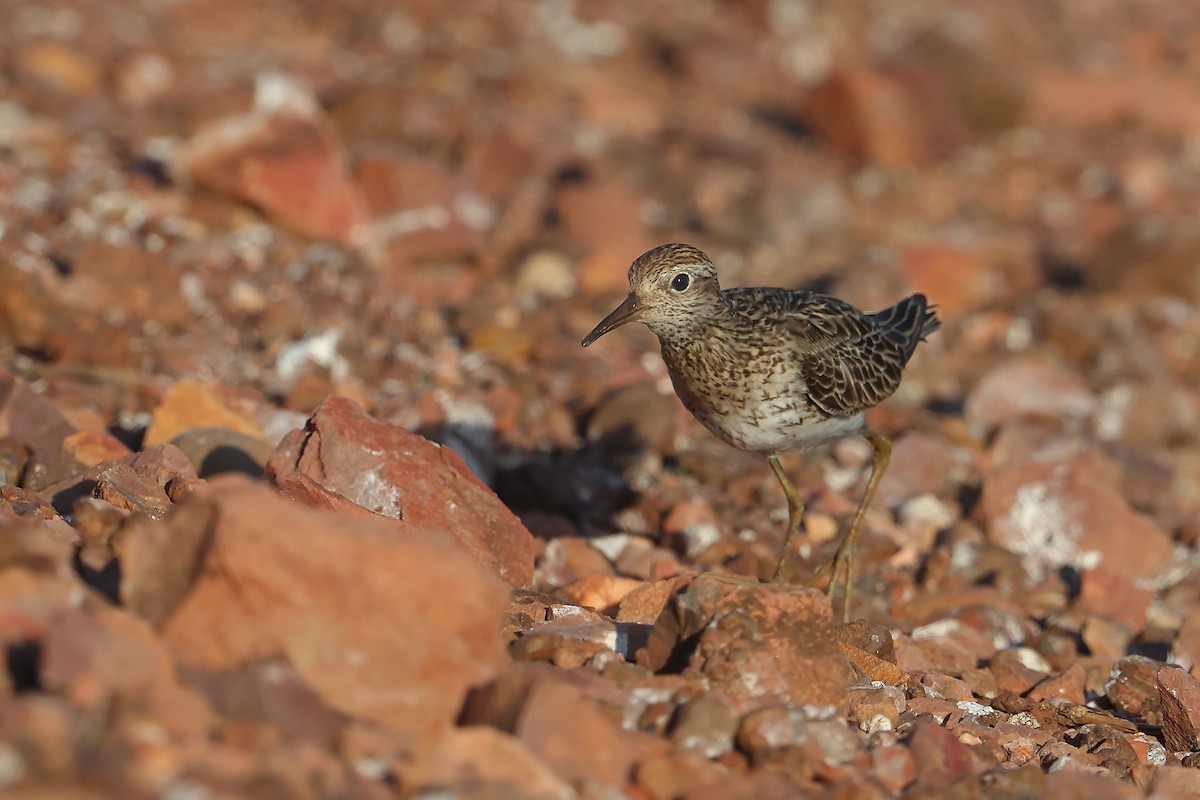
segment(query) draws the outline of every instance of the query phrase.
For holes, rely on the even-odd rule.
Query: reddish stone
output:
[[[1160,670],[1157,677],[1159,694],[1163,717],[1162,734],[1168,749],[1176,752],[1200,750],[1200,683],[1186,671],[1171,666]]]
[[[111,702],[119,714],[145,715],[165,726],[171,735],[203,735],[215,722],[211,711],[201,697],[177,683],[172,655],[146,624],[126,612],[101,606],[90,613],[75,609],[57,616],[49,626],[42,642],[40,677],[44,689],[66,696],[82,712]]]
[[[1029,699],[1036,701],[1046,701],[1058,698],[1064,699],[1078,705],[1083,705],[1086,699],[1085,670],[1080,664],[1076,663],[1061,673],[1046,678],[1031,689],[1027,695]]]
[[[1200,131],[1200,94],[1194,84],[1181,75],[1140,70],[1093,72],[1060,67],[1040,69],[1035,72],[1031,86],[1029,116],[1042,123],[1091,130],[1127,123],[1131,123],[1166,136],[1185,136]]]
[[[63,299],[73,307],[95,313],[126,316],[142,322],[152,320],[161,325],[172,326],[183,325],[192,317],[180,291],[179,274],[169,263],[166,251],[150,252],[143,247],[132,244],[113,244],[101,237],[88,242],[73,259],[71,274],[63,284]],[[105,363],[112,363],[112,355],[104,353]]]
[[[1044,569],[1057,569],[1065,565],[1088,570],[1101,565],[1129,579],[1151,578],[1173,558],[1173,546],[1169,537],[1147,516],[1135,512],[1119,493],[1119,473],[1115,473],[1091,450],[1076,455],[1010,464],[994,469],[985,475],[982,503],[989,539]]]
[[[591,608],[610,616],[615,615],[618,605],[633,591],[645,585],[643,581],[612,575],[589,575],[559,589],[558,594],[577,605]]]
[[[109,434],[99,434],[81,431],[65,438],[63,444],[63,452],[70,457],[87,466],[93,466],[104,461],[116,460],[130,455],[131,451],[124,443]]]
[[[1116,570],[1124,567],[1117,562],[1110,566],[1103,566],[1084,572],[1077,604],[1082,609],[1120,623],[1125,626],[1132,635],[1139,635],[1146,628],[1146,615],[1155,594],[1152,590],[1139,588],[1123,574]]]
[[[929,720],[917,720],[908,736],[908,747],[916,764],[917,782],[929,788],[947,788],[963,778],[976,774],[995,765],[995,758],[984,748],[970,746],[962,742],[954,732]]]
[[[376,226],[376,235],[392,257],[400,263],[459,258],[481,248],[483,242],[482,227],[477,220],[465,219],[461,211],[465,203],[475,203],[485,215],[490,213],[483,197],[472,194],[464,180],[433,159],[416,155],[383,158],[376,156],[360,159],[356,166],[356,177]]]
[[[40,92],[50,91],[80,97],[96,93],[102,79],[102,74],[97,64],[81,49],[65,42],[47,39],[38,41],[21,49],[16,59],[17,72],[23,79],[32,82]]]
[[[73,475],[39,489],[39,494],[64,513],[70,510],[78,499],[95,494],[119,507],[132,511],[140,511],[155,517],[162,517],[170,503],[167,489],[169,482],[175,481],[183,485],[190,485],[196,481],[197,476],[186,456],[174,445],[159,445],[126,456],[116,461],[104,461]]]
[[[682,797],[717,782],[721,777],[724,770],[700,752],[686,749],[676,749],[664,754],[644,760],[638,767],[636,789],[646,792],[652,800],[669,800]]]
[[[413,528],[400,537],[387,522],[312,512],[240,477],[217,478],[183,502],[181,510],[200,503],[214,514],[211,545],[204,552],[193,587],[167,618],[162,634],[181,662],[197,669],[222,670],[283,654],[327,704],[346,713],[384,722],[416,738],[451,725],[468,687],[489,679],[505,660],[499,627],[507,592],[442,537]],[[440,607],[435,624],[430,623],[435,598],[454,598],[451,606]]]
[[[125,463],[106,464],[96,477],[96,485],[93,492],[96,497],[109,503],[116,507],[130,512],[143,514],[153,519],[160,519],[166,514],[170,504],[170,500],[163,485],[159,485],[145,478]]]
[[[536,571],[537,584],[541,587],[557,587],[564,586],[591,575],[614,575],[613,566],[606,556],[597,549],[588,538],[577,536],[561,536],[548,541],[538,557]]]
[[[917,771],[915,759],[908,748],[896,744],[871,749],[868,754],[871,775],[882,783],[885,789],[897,795],[916,778]]]
[[[948,116],[947,99],[940,81],[929,72],[910,70],[886,70],[860,64],[841,68],[810,95],[805,110],[806,116],[833,148],[854,159],[874,162],[890,167],[927,163],[944,157],[959,139],[958,123]]]
[[[1025,665],[1016,649],[1010,649],[999,652],[989,665],[989,670],[995,678],[998,690],[1020,696],[1024,694],[1047,677],[1045,673]]]
[[[1005,423],[1027,417],[1078,420],[1086,419],[1096,408],[1097,400],[1079,376],[1047,360],[1036,357],[1026,357],[1007,361],[985,375],[968,397],[964,414],[973,432],[981,439]]]
[[[591,701],[574,688],[557,680],[540,680],[533,685],[520,710],[515,729],[517,737],[561,777],[573,783],[595,781],[609,786],[622,787],[629,783],[635,764],[640,760],[665,751],[669,746],[660,740],[636,736],[619,728]]]
[[[331,396],[315,410],[305,429],[288,434],[268,463],[267,474],[284,493],[300,498],[315,496],[302,475],[379,515],[398,521],[402,530],[441,531],[461,549],[512,586],[527,586],[532,580],[536,542],[514,514],[471,471],[455,452],[401,428],[377,421],[351,401]],[[298,480],[301,488],[292,491]]]
[[[243,414],[231,408],[219,398],[216,392],[192,379],[183,379],[170,387],[164,394],[159,404],[155,409],[145,435],[145,446],[168,443],[184,432],[196,428],[216,426],[230,429],[252,436],[259,436],[261,432],[259,425]]]
[[[1163,723],[1157,676],[1162,665],[1143,656],[1128,656],[1117,661],[1104,688],[1105,694],[1115,709],[1149,725],[1159,726]]]
[[[686,586],[691,577],[681,576],[644,584],[630,592],[621,599],[616,617],[617,621],[651,624],[655,622],[671,597]]]
[[[632,260],[655,244],[641,215],[642,198],[619,182],[602,181],[566,186],[558,195],[556,205],[567,233],[589,253],[580,265],[577,272],[581,289],[588,293],[614,293],[628,291],[626,273]]]
[[[220,120],[199,130],[173,154],[172,170],[184,179],[252,204],[287,226],[307,236],[333,239],[352,245],[366,245],[370,235],[365,205],[350,177],[336,132],[313,98],[292,84],[261,87],[254,111]]]
[[[798,704],[833,706],[841,702],[842,691],[851,679],[851,669],[841,650],[826,596],[814,590],[780,585],[734,585],[708,575],[694,579],[682,593],[673,596],[656,622],[648,646],[637,654],[638,663],[654,671],[685,666],[677,662],[686,657],[686,674],[704,675],[712,688],[721,689],[738,698],[776,698]]]
[[[413,755],[404,761],[400,775],[404,785],[417,794],[442,791],[449,786],[488,787],[494,797],[509,796],[568,800],[576,794],[566,779],[558,775],[523,742],[509,734],[486,726],[451,729],[422,743]]]
[[[989,266],[980,255],[949,244],[935,243],[908,247],[901,252],[902,267],[907,281],[914,289],[934,298],[937,305],[939,317],[945,321],[951,321],[991,300],[1003,284],[1003,276]]]
[[[0,371],[0,437],[6,437],[28,447],[35,453],[48,460],[58,455],[66,438],[76,430],[51,402],[34,392],[24,380]]]

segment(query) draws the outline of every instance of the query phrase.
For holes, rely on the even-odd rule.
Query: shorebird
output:
[[[674,389],[686,408],[714,435],[734,447],[764,455],[788,499],[788,528],[771,582],[789,582],[788,561],[804,511],[802,500],[780,464],[777,453],[807,449],[845,436],[863,436],[873,445],[872,470],[864,494],[830,564],[829,595],[833,599],[839,574],[844,575],[843,618],[849,620],[854,556],[858,529],[890,460],[891,441],[869,428],[864,414],[896,391],[904,368],[919,343],[940,326],[934,309],[917,293],[882,311],[868,314],[839,299],[812,291],[777,288],[720,288],[714,263],[699,249],[683,243],[658,246],[635,259],[628,272],[630,294],[580,342],[585,348],[613,329],[632,322],[645,323],[657,337]]]

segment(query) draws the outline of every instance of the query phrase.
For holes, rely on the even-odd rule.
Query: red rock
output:
[[[981,440],[1002,424],[1027,417],[1082,421],[1093,413],[1097,405],[1097,400],[1078,376],[1044,359],[1029,357],[1009,360],[987,374],[969,395],[964,413],[973,433]]]
[[[906,700],[903,691],[893,686],[860,686],[847,689],[847,703],[851,718],[857,723],[860,729],[869,732],[877,730],[893,730],[898,723],[900,714],[906,709]]]
[[[626,273],[631,260],[655,244],[642,217],[643,198],[620,183],[609,181],[594,181],[568,186],[559,191],[556,205],[566,231],[588,253],[577,270],[580,288],[586,293],[623,293],[628,291]]]
[[[215,510],[211,504],[191,502],[176,507],[168,519],[162,522],[146,519],[134,521],[124,527],[115,548],[121,564],[120,593],[123,604],[130,610],[156,627],[161,626],[189,590],[201,557],[211,542],[212,526],[215,520]]]
[[[611,562],[587,538],[578,536],[559,536],[547,542],[537,560],[536,574],[538,587],[557,587],[564,586],[591,575],[612,575],[614,571]]]
[[[638,766],[636,789],[646,792],[652,800],[669,800],[682,797],[717,782],[725,771],[701,753],[685,749],[677,749],[662,755],[647,759]]]
[[[833,764],[841,764],[852,760],[863,751],[863,742],[840,720],[812,720],[801,709],[773,706],[751,711],[742,718],[737,734],[737,741],[740,748],[749,755],[755,764],[769,763],[778,759],[791,760],[800,755],[799,761]]]
[[[913,431],[895,439],[889,468],[881,479],[876,500],[880,507],[894,507],[909,499],[925,494],[945,497],[952,491],[952,487],[961,482],[962,477],[973,468],[973,454],[964,447],[957,446],[947,438],[923,431]]]
[[[184,665],[205,670],[229,669],[282,654],[327,704],[346,713],[384,722],[416,738],[450,726],[468,687],[489,679],[505,660],[498,626],[507,598],[502,586],[440,537],[414,528],[401,537],[384,521],[342,517],[310,511],[244,479],[231,477],[209,481],[210,488],[185,499],[180,511],[198,503],[213,509],[212,542],[203,555],[193,587],[167,618],[162,635]],[[452,606],[440,606],[436,616],[429,603],[453,597]]]
[[[114,244],[100,238],[89,241],[73,259],[71,272],[62,289],[63,299],[73,307],[95,313],[101,311],[115,319],[132,318],[141,321],[152,321],[165,326],[180,326],[191,318],[191,313],[180,292],[179,275],[169,264],[165,251],[151,252],[142,247],[131,244]],[[105,363],[113,363],[113,354],[100,351]]]
[[[590,575],[582,578],[560,589],[558,594],[576,604],[581,606],[593,608],[602,613],[614,616],[618,606],[629,593],[645,585],[643,581],[611,575]]]
[[[400,530],[442,531],[463,551],[511,585],[524,586],[531,584],[536,543],[515,515],[471,471],[456,453],[402,428],[377,421],[350,400],[331,396],[316,409],[305,428],[288,435],[267,464],[267,474],[286,495],[293,494],[298,498],[313,496],[310,489],[292,490],[305,476],[375,513],[400,522]]]
[[[952,149],[959,136],[956,121],[949,117],[944,88],[931,73],[900,70],[886,70],[864,65],[854,65],[840,69],[813,92],[806,104],[805,115],[833,148],[854,159],[875,162],[886,167],[904,166],[931,162],[942,157]]]
[[[547,763],[537,757],[525,743],[507,733],[485,726],[449,730],[421,744],[409,762],[404,765],[400,774],[404,786],[417,793],[445,791],[445,787],[456,786],[487,787],[493,797],[507,796],[569,800],[577,795],[568,781],[555,773]]]
[[[909,749],[898,745],[891,745],[870,749],[869,754],[871,775],[882,783],[885,789],[895,794],[902,792],[915,778],[917,773],[915,760]]]
[[[216,713],[236,723],[275,726],[286,734],[305,738],[328,748],[336,744],[346,732],[347,722],[343,715],[327,706],[289,663],[280,658],[252,663],[238,669],[214,672],[188,670],[184,678],[187,685],[205,698]]]
[[[937,304],[939,317],[949,322],[985,304],[994,297],[1003,285],[1003,275],[991,268],[978,254],[950,244],[932,243],[905,248],[901,254],[902,269],[909,284],[917,291],[923,292]]]
[[[1064,699],[1077,705],[1082,705],[1086,701],[1085,670],[1080,664],[1076,663],[1061,673],[1048,677],[1032,688],[1026,696],[1030,699],[1036,701],[1046,701],[1058,698]]]
[[[98,434],[80,431],[66,437],[63,441],[63,452],[67,455],[86,466],[94,466],[104,461],[118,460],[131,454],[130,450],[124,443],[109,434]]]
[[[164,513],[170,502],[166,487],[173,481],[185,486],[194,483],[197,476],[186,456],[173,445],[158,445],[126,456],[116,461],[105,461],[62,480],[39,489],[39,494],[63,511],[70,510],[77,499],[95,493],[118,506],[132,511],[137,510],[158,517]]]
[[[201,697],[178,683],[171,654],[145,623],[123,611],[100,607],[92,613],[73,610],[57,616],[49,626],[42,643],[40,678],[45,690],[65,695],[81,712],[112,702],[118,714],[144,715],[155,720],[172,736],[203,735],[215,724],[213,714]]]
[[[1024,694],[1047,677],[1047,674],[1039,669],[1034,669],[1024,664],[1019,649],[1010,649],[999,652],[991,662],[988,668],[995,678],[998,690],[1020,696]]]
[[[710,758],[716,758],[731,749],[738,726],[738,714],[730,702],[713,693],[704,693],[681,704],[675,716],[671,730],[671,739],[677,747],[698,750]]]
[[[174,79],[174,72],[170,63],[163,55],[150,52],[136,52],[124,57],[117,66],[113,78],[116,95],[122,106],[132,109],[144,109],[159,101],[170,88]]]
[[[1040,570],[1057,569],[1065,565],[1091,570],[1101,565],[1129,579],[1150,578],[1173,559],[1172,541],[1151,519],[1134,511],[1118,493],[1118,474],[1113,474],[1088,450],[1078,455],[1002,466],[985,474],[982,503],[989,539],[1019,555]]]
[[[515,730],[518,738],[562,778],[576,784],[587,781],[594,781],[608,786],[623,787],[629,783],[635,764],[640,760],[667,750],[667,744],[657,739],[655,747],[628,732],[624,732],[614,725],[594,703],[584,697],[577,689],[555,680],[541,680],[534,684],[520,711]]]
[[[1192,798],[1200,796],[1200,772],[1194,769],[1175,765],[1164,765],[1159,767],[1154,771],[1152,781],[1149,788],[1150,796],[1168,798]]]
[[[184,379],[169,387],[153,414],[145,436],[145,446],[168,443],[181,434],[191,429],[212,426],[223,427],[252,436],[258,436],[261,432],[258,425],[243,414],[231,408],[221,400],[213,390],[191,379]]]
[[[1083,572],[1082,583],[1077,603],[1080,608],[1122,624],[1135,636],[1145,631],[1147,611],[1154,597],[1152,590],[1138,588],[1124,575],[1116,570],[1122,566],[1118,563],[1111,566],[1103,566]]]
[[[1181,76],[1140,71],[1122,72],[1077,71],[1065,68],[1037,70],[1031,85],[1029,117],[1040,122],[1091,130],[1131,122],[1162,135],[1181,136],[1200,132],[1200,95],[1193,84]]]
[[[58,455],[66,438],[76,431],[51,402],[36,394],[24,380],[0,371],[0,437],[6,437],[27,446],[35,453],[47,459]]]
[[[1084,622],[1079,634],[1088,651],[1095,656],[1111,659],[1117,659],[1128,652],[1129,645],[1133,638],[1131,632],[1124,624],[1098,616],[1089,616]]]
[[[1056,764],[1050,770],[1045,779],[1043,796],[1065,800],[1137,800],[1143,796],[1141,791],[1131,783],[1119,781],[1106,774],[1093,774],[1071,770],[1070,766],[1060,770]]]
[[[1127,656],[1117,661],[1104,688],[1105,694],[1115,709],[1149,725],[1158,726],[1162,724],[1162,714],[1158,688],[1157,673],[1163,666],[1143,656]]]
[[[359,160],[356,166],[356,178],[375,222],[377,238],[388,248],[389,255],[400,263],[460,258],[481,248],[483,241],[482,231],[490,226],[493,212],[483,196],[474,194],[463,179],[433,159],[416,155],[391,157],[370,156]],[[476,207],[481,217],[477,219],[462,211]]]
[[[96,477],[96,485],[93,492],[96,497],[109,503],[116,507],[130,512],[143,514],[153,519],[161,519],[167,512],[171,502],[164,487],[145,479],[126,463],[106,464]]]
[[[1168,749],[1175,752],[1200,750],[1200,682],[1182,669],[1167,667],[1160,670],[1157,677],[1159,694],[1163,717],[1162,734]]]
[[[42,92],[47,89],[73,96],[83,96],[95,93],[98,89],[101,78],[100,69],[83,51],[64,42],[49,40],[43,40],[23,48],[17,56],[16,65],[19,74],[27,80],[32,80]]]
[[[242,115],[227,117],[200,129],[174,153],[171,168],[181,178],[252,204],[290,228],[308,236],[337,240],[352,245],[365,245],[371,236],[364,201],[351,180],[336,133],[314,98],[291,83],[264,79],[258,88],[255,110]]]
[[[616,617],[617,621],[653,624],[672,596],[686,586],[691,578],[680,576],[642,585],[630,592],[621,599]]]
[[[1194,610],[1185,617],[1172,645],[1169,662],[1175,664],[1187,670],[1194,676],[1200,675],[1200,610]]]
[[[815,590],[775,585],[734,585],[706,575],[693,580],[682,593],[673,596],[654,626],[649,645],[636,656],[639,664],[655,671],[685,666],[677,663],[686,657],[686,674],[703,675],[710,686],[742,699],[777,698],[784,701],[821,707],[838,705],[852,673],[839,645],[827,597]]]
[[[995,765],[995,758],[983,747],[972,747],[962,742],[951,729],[944,728],[930,720],[918,720],[912,727],[908,737],[908,747],[916,764],[916,782],[928,788],[948,788],[961,779],[977,773]]]

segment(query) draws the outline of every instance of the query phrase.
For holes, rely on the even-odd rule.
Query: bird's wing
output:
[[[809,400],[824,413],[836,417],[848,417],[874,406],[892,394],[899,385],[905,359],[902,349],[889,340],[868,315],[846,302],[830,296],[806,291],[749,292],[736,300],[757,306],[758,313],[785,327],[792,339]]]
[[[809,399],[817,408],[830,416],[848,417],[874,406],[892,394],[899,385],[905,360],[904,349],[890,340],[870,316],[846,302],[830,296],[807,291],[787,291],[752,289],[727,289],[727,298],[738,312],[753,320],[757,318],[764,324],[782,325],[790,335]]]

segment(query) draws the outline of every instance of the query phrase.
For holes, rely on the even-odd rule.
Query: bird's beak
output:
[[[634,293],[630,293],[622,303],[609,314],[582,340],[581,345],[586,348],[602,335],[622,325],[639,320],[642,310],[640,298]]]

